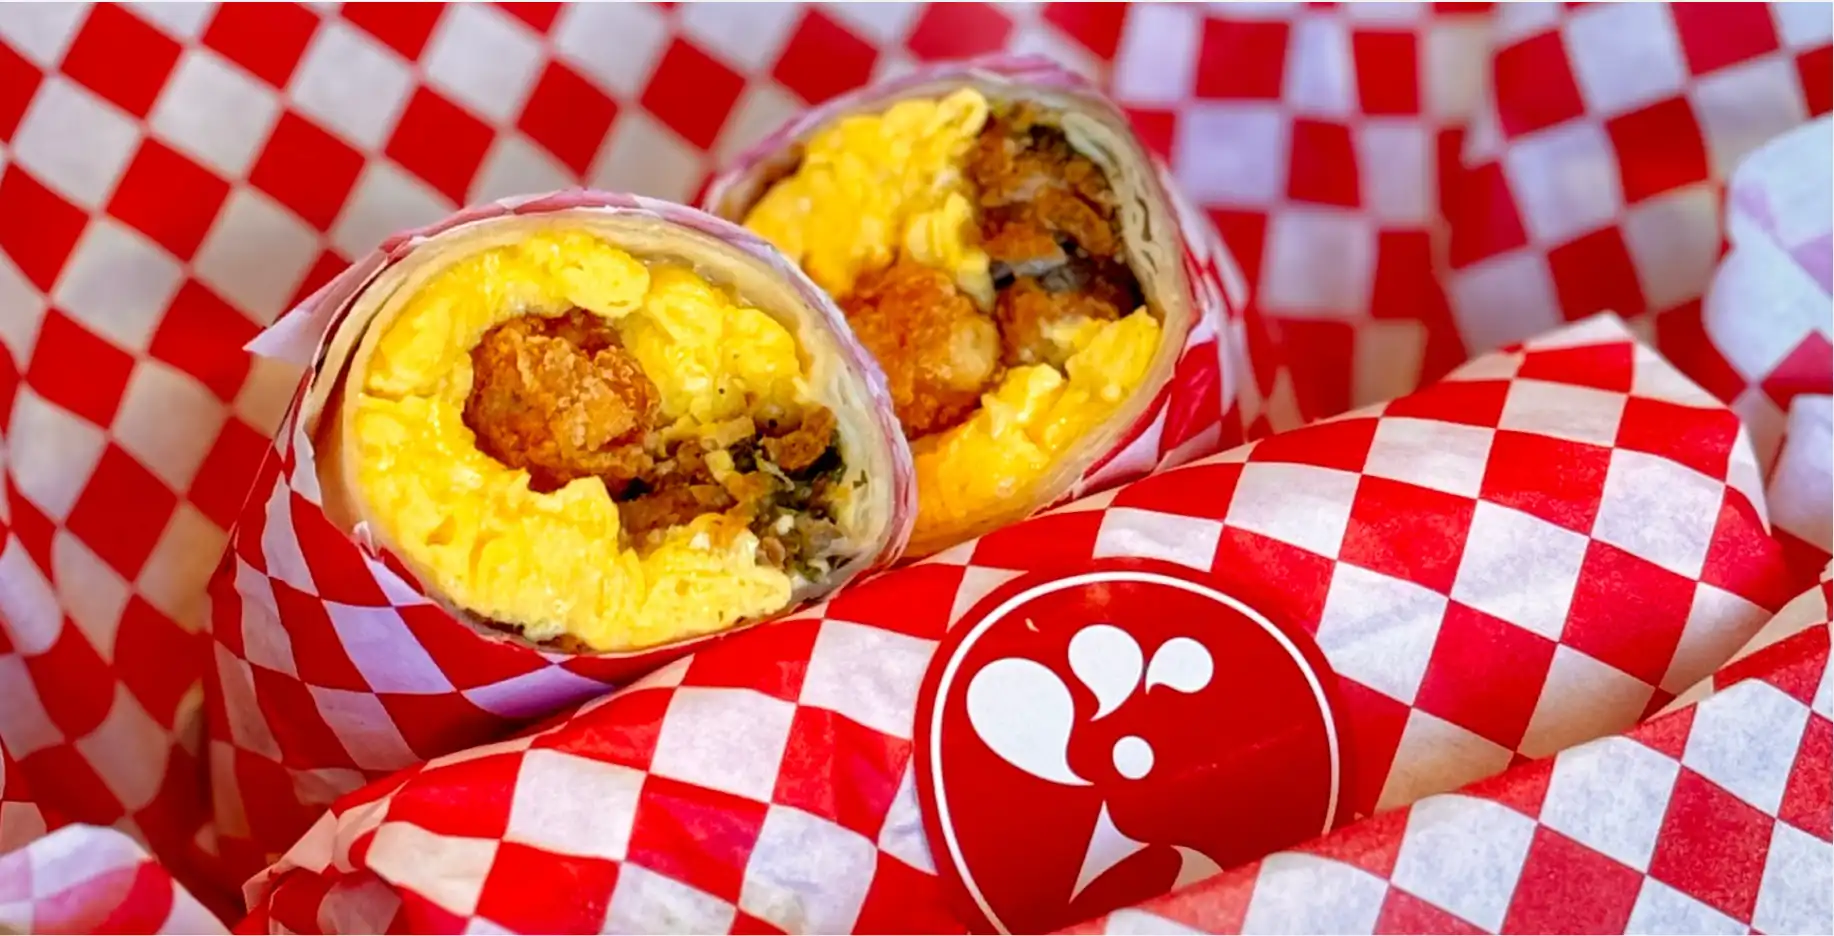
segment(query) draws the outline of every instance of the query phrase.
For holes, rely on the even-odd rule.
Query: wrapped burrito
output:
[[[910,551],[922,555],[1007,524],[1089,487],[1080,483],[1154,420],[1200,321],[1214,326],[1227,316],[1220,296],[1204,294],[1185,242],[1206,235],[1185,217],[1119,110],[1062,72],[1020,60],[955,66],[837,100],[771,138],[710,189],[706,202],[717,215],[742,222],[786,253],[839,302],[855,334],[885,371],[900,424],[913,449],[921,499]]]

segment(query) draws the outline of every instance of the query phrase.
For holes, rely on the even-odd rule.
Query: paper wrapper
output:
[[[850,588],[806,614],[710,646],[539,732],[439,759],[342,800],[272,869],[250,883],[250,903],[285,928],[860,932],[1054,929],[1135,902],[1370,814],[1383,813],[1630,726],[1712,671],[1784,603],[1778,546],[1766,535],[1756,463],[1733,415],[1604,316],[1473,362],[1424,392],[1245,446],[1071,505]]]
[[[595,695],[683,653],[712,636],[632,653],[570,654],[494,633],[456,618],[419,585],[396,556],[336,527],[324,510],[307,406],[319,374],[339,375],[353,341],[338,341],[350,304],[366,285],[429,238],[471,223],[504,216],[586,212],[637,213],[696,231],[757,256],[794,285],[816,317],[803,325],[821,331],[838,347],[839,363],[861,378],[874,408],[870,415],[883,437],[901,439],[878,371],[848,333],[837,309],[776,251],[741,229],[687,208],[630,196],[575,191],[487,204],[427,228],[400,235],[338,277],[256,340],[254,349],[309,368],[231,536],[230,549],[211,585],[214,665],[207,678],[208,750],[217,851],[231,872],[245,876],[275,859],[333,799],[391,771],[483,741]],[[906,451],[899,445],[891,462],[891,533],[867,566],[894,560],[909,529],[912,482]]]
[[[1172,255],[1182,257],[1182,269],[1165,275],[1183,280],[1192,314],[1182,333],[1168,318],[1164,341],[1179,343],[1182,349],[1134,393],[1150,401],[1103,452],[1087,453],[1088,441],[1059,459],[1064,462],[1091,455],[1086,471],[1068,477],[1059,469],[1041,481],[1040,508],[1069,501],[1300,423],[1299,402],[1275,341],[1258,315],[1248,311],[1246,280],[1211,224],[1185,197],[1165,164],[1136,147],[1149,191],[1166,223],[1153,231],[1170,235]],[[898,100],[939,96],[969,84],[1018,93],[1044,93],[1061,98],[1069,109],[1125,127],[1128,120],[1116,106],[1080,77],[1043,58],[996,56],[917,70],[900,78],[844,94],[804,113],[739,156],[731,166],[712,181],[701,203],[714,213],[738,221],[764,192],[769,175],[810,136],[844,115],[881,110]],[[954,543],[912,542],[919,554]]]

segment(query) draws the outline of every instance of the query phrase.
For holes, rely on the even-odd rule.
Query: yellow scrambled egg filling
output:
[[[949,271],[960,289],[986,310],[994,304],[989,255],[980,247],[971,189],[962,172],[963,161],[988,119],[989,102],[971,87],[937,100],[905,100],[879,114],[844,117],[809,140],[797,171],[772,187],[751,210],[744,223],[799,263],[820,286],[843,300],[862,274],[889,266],[899,252],[929,267]],[[920,545],[998,509],[1010,499],[1029,497],[1033,485],[1075,441],[1107,420],[1142,382],[1161,340],[1160,322],[1144,308],[1114,322],[1083,322],[1056,339],[1071,351],[1063,371],[1044,364],[1010,368],[967,422],[920,439],[914,445],[920,501],[913,541]]]
[[[643,555],[621,543],[619,511],[599,478],[580,478],[550,493],[533,492],[527,470],[512,470],[481,452],[461,415],[473,385],[470,352],[490,327],[524,314],[558,315],[576,307],[609,320],[657,388],[672,431],[687,431],[763,407],[790,410],[805,400],[806,386],[793,335],[766,313],[739,303],[688,269],[648,265],[585,231],[555,231],[466,257],[428,279],[380,338],[358,389],[352,429],[361,495],[389,540],[434,580],[428,585],[479,616],[517,626],[534,641],[572,635],[596,650],[638,649],[723,629],[742,619],[774,613],[788,603],[793,586],[785,572],[758,564],[756,536],[736,520],[710,513],[669,531],[660,545]]]

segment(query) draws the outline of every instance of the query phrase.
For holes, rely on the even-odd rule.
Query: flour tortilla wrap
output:
[[[993,59],[929,70],[843,96],[804,115],[742,155],[735,166],[712,182],[703,203],[711,212],[729,220],[741,221],[774,183],[796,170],[808,139],[844,116],[881,112],[900,100],[941,98],[962,88],[974,88],[992,104],[1029,102],[1058,117],[1071,147],[1103,171],[1119,201],[1119,226],[1124,242],[1124,256],[1163,332],[1145,378],[1120,407],[1063,451],[1027,493],[948,527],[916,532],[907,552],[918,557],[1010,524],[1043,508],[1126,479],[1122,476],[1090,483],[1107,461],[1129,445],[1164,406],[1163,391],[1174,376],[1193,330],[1205,317],[1220,321],[1226,314],[1221,301],[1195,290],[1186,264],[1192,231],[1187,229],[1154,161],[1133,132],[1123,112],[1079,79],[1039,59]]]
[[[398,547],[357,483],[358,457],[351,430],[358,395],[344,388],[361,384],[382,336],[418,290],[438,272],[466,257],[554,229],[583,230],[641,260],[681,264],[784,325],[796,340],[812,400],[830,408],[836,419],[846,478],[858,480],[835,505],[834,518],[846,535],[834,568],[810,581],[799,581],[782,612],[825,594],[867,569],[896,558],[910,529],[913,495],[909,454],[900,440],[882,379],[844,329],[838,309],[795,269],[746,232],[689,209],[620,196],[560,196],[564,204],[614,198],[614,205],[575,206],[531,212],[526,204],[514,213],[468,221],[411,241],[393,252],[394,260],[355,293],[325,339],[323,359],[307,389],[302,416],[307,435],[315,441],[324,507],[329,520],[361,541],[398,559],[432,597],[460,620],[497,635],[508,629],[437,593],[431,571]],[[548,649],[582,652],[590,649],[567,633],[544,643]],[[637,654],[673,647],[713,634],[687,634],[663,644],[629,648]],[[738,621],[718,633],[756,622]]]

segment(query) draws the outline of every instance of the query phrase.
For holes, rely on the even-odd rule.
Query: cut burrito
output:
[[[357,293],[332,334],[308,403],[323,409],[316,435],[319,476],[329,519],[399,558],[427,592],[462,618],[562,650],[620,652],[659,647],[765,618],[833,588],[873,563],[895,555],[909,527],[910,470],[881,383],[821,292],[745,232],[693,211],[574,209],[473,220],[416,242]]]
[[[1172,375],[1195,317],[1178,220],[1150,159],[1113,105],[1073,86],[1028,79],[1027,74],[972,68],[867,94],[797,125],[709,192],[711,209],[748,227],[781,249],[839,302],[856,336],[883,368],[918,474],[920,506],[910,551],[924,554],[1011,522],[1064,497],[1084,474],[1122,443]]]

